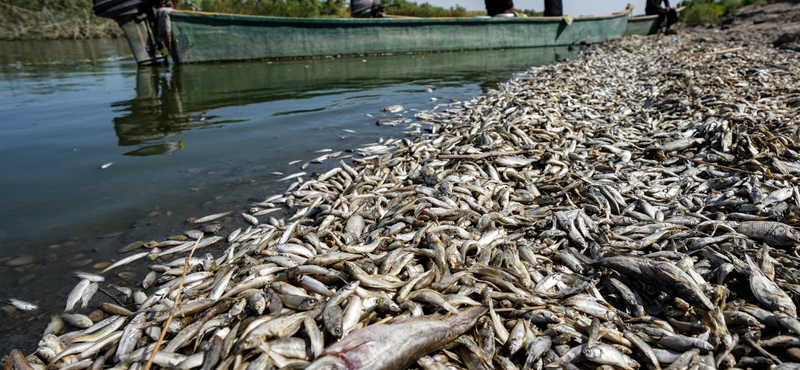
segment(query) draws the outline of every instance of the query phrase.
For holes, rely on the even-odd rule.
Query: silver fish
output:
[[[357,370],[361,369],[394,370],[404,369],[426,354],[448,343],[475,325],[476,319],[487,311],[482,307],[472,307],[448,319],[442,319],[427,317],[418,318],[391,325],[379,324],[371,325],[353,332],[340,341],[326,348],[320,356],[308,366],[307,370],[334,369],[342,369]]]

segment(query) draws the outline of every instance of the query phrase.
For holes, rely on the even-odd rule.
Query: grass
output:
[[[690,26],[711,25],[719,23],[725,18],[735,15],[739,8],[750,5],[762,5],[768,2],[765,0],[691,0],[685,2],[686,8],[681,14],[681,21]]]
[[[113,20],[96,17],[91,12],[91,3],[86,2],[85,7],[67,2],[55,2],[51,4],[32,2],[19,3],[0,1],[0,40],[30,40],[53,39],[80,39],[116,37],[121,36],[122,32]]]

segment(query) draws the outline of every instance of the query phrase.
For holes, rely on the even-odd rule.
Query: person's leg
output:
[[[648,7],[645,10],[645,14],[648,15],[656,15],[658,16],[657,23],[657,29],[659,33],[663,23],[666,16],[666,12],[664,8],[660,8]]]
[[[669,30],[671,26],[677,22],[677,14],[676,9],[672,8],[667,12],[666,17],[666,24],[665,29]]]

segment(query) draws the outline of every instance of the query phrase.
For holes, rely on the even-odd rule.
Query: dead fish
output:
[[[82,279],[73,289],[68,296],[65,309],[68,312],[74,309],[76,304],[80,301],[84,294],[86,290],[92,282],[87,279]]]
[[[392,113],[396,113],[401,111],[405,108],[401,105],[390,105],[392,106],[388,106],[381,109],[381,111]]]
[[[517,156],[499,156],[495,158],[495,164],[499,166],[506,167],[516,168],[523,167],[527,166],[539,160],[538,159],[528,158]]]
[[[275,181],[284,181],[296,178],[298,178],[307,174],[306,172],[302,171],[301,171],[281,178]]]
[[[134,350],[137,342],[138,342],[142,335],[146,321],[144,313],[135,316],[130,322],[124,330],[118,344],[115,359],[118,361],[126,356]]]
[[[659,145],[654,146],[648,149],[653,149],[662,150],[666,152],[682,151],[689,148],[706,141],[702,138],[683,138],[672,141],[663,143]]]
[[[92,320],[88,317],[84,315],[80,314],[73,314],[65,313],[61,316],[66,322],[73,326],[82,329],[90,328],[93,324]]]
[[[82,279],[88,280],[92,282],[100,283],[105,281],[105,277],[96,274],[78,271],[75,271],[74,274],[78,277]]]
[[[477,318],[485,313],[486,309],[482,307],[471,307],[448,319],[421,317],[394,324],[374,324],[353,332],[338,342],[326,348],[320,356],[306,368],[310,370],[337,369],[359,370],[364,369],[387,370],[400,370],[406,368],[426,354],[445,345],[475,325]]]
[[[708,311],[712,311],[715,307],[700,288],[688,275],[673,264],[640,257],[628,256],[613,256],[602,258],[592,263],[592,265],[611,268],[633,280],[640,281],[682,298],[688,302]]]
[[[102,274],[109,271],[117,267],[130,263],[134,261],[142,258],[148,255],[150,253],[148,252],[142,252],[135,254],[122,259],[114,263],[102,270]]]
[[[37,310],[39,307],[36,305],[32,303],[12,298],[9,298],[7,301],[12,305],[18,309],[25,311]]]
[[[257,218],[253,216],[246,213],[242,213],[239,215],[241,215],[243,219],[254,226],[259,224],[259,222]]]
[[[194,224],[198,224],[203,223],[214,221],[219,219],[225,217],[231,213],[230,211],[226,212],[225,212],[208,215],[200,218],[194,221]]]
[[[764,274],[748,255],[744,255],[751,273],[749,281],[751,290],[758,300],[771,309],[786,313],[792,317],[797,319],[797,312],[796,307],[791,298],[776,284],[764,275]]]
[[[792,246],[800,243],[800,231],[788,225],[779,222],[767,221],[746,221],[738,224],[735,228],[737,231],[753,239],[760,240],[772,246]]]

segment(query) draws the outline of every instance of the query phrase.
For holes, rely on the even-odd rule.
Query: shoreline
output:
[[[12,5],[3,3],[0,7],[0,41],[25,41],[48,40],[72,40],[121,37],[125,35],[115,21],[99,17],[93,15],[90,7],[85,8],[82,14],[67,14],[49,9],[35,11]]]
[[[254,277],[251,267],[269,263],[286,268],[292,262],[304,265],[313,257],[340,250],[355,255],[356,267],[385,274],[397,268],[399,280],[449,296],[466,294],[473,301],[493,301],[503,326],[530,325],[522,331],[541,336],[567,335],[574,350],[582,338],[543,323],[524,324],[525,307],[543,305],[561,321],[590,336],[585,318],[595,317],[614,325],[608,316],[632,316],[646,305],[619,300],[622,291],[599,283],[586,286],[578,276],[590,275],[603,281],[615,275],[651,303],[659,301],[613,261],[600,256],[609,249],[626,256],[656,254],[651,261],[680,263],[692,281],[675,281],[690,288],[669,294],[691,304],[673,316],[657,310],[651,316],[706,324],[708,344],[724,344],[740,328],[715,316],[718,299],[741,300],[756,306],[766,305],[742,281],[744,273],[733,273],[727,291],[701,289],[723,266],[725,252],[742,260],[726,262],[735,266],[745,260],[744,252],[793,272],[798,264],[784,245],[799,242],[784,234],[768,240],[740,225],[755,220],[794,225],[794,194],[778,199],[777,191],[796,185],[797,115],[797,53],[768,46],[778,33],[682,31],[677,37],[633,37],[591,47],[583,59],[530,69],[528,79],[513,79],[491,93],[438,112],[418,114],[414,140],[397,141],[389,155],[386,147],[373,147],[375,158],[332,170],[311,180],[293,184],[287,193],[256,208],[288,208],[288,218],[255,222],[249,238],[226,236],[231,256],[213,254],[220,263],[195,268],[212,272],[212,284],[222,278],[223,265],[240,269],[230,278],[239,283]],[[352,329],[398,316],[451,311],[446,305],[419,295],[397,303],[404,310],[365,308]],[[339,262],[323,265],[331,273],[313,276],[335,292],[345,289],[341,279],[377,285],[349,264]],[[377,292],[390,289],[372,287],[356,294],[377,304],[397,297]],[[541,280],[559,274],[573,278],[561,281],[568,287],[538,288]],[[235,300],[246,303],[233,321],[254,317],[250,294]],[[601,304],[607,310],[598,318],[571,296]],[[463,272],[462,278],[439,290],[442,279]],[[439,352],[433,360],[458,366],[457,360]],[[722,165],[760,174],[768,169],[773,178],[726,170]],[[504,345],[496,355],[506,359],[518,358]],[[196,298],[208,293],[208,286],[186,291]],[[306,287],[306,293],[324,305],[325,296]],[[651,284],[668,293],[672,288],[655,280]],[[474,355],[462,345],[461,362]],[[795,360],[792,353],[775,353],[776,358]],[[782,333],[787,329],[770,328],[766,334]],[[742,361],[734,356],[723,356],[721,361]],[[702,249],[697,261],[685,258]],[[391,264],[390,256],[411,266]],[[457,309],[473,305],[462,298]],[[762,193],[747,193],[744,183]],[[493,327],[494,336],[503,335],[502,328]],[[272,272],[274,284],[283,270]],[[235,308],[212,305],[226,312]],[[777,271],[777,282],[787,278]],[[326,346],[336,341],[328,334]],[[580,290],[564,297],[572,287]],[[769,162],[759,153],[771,154]],[[503,273],[490,269],[501,265]]]

